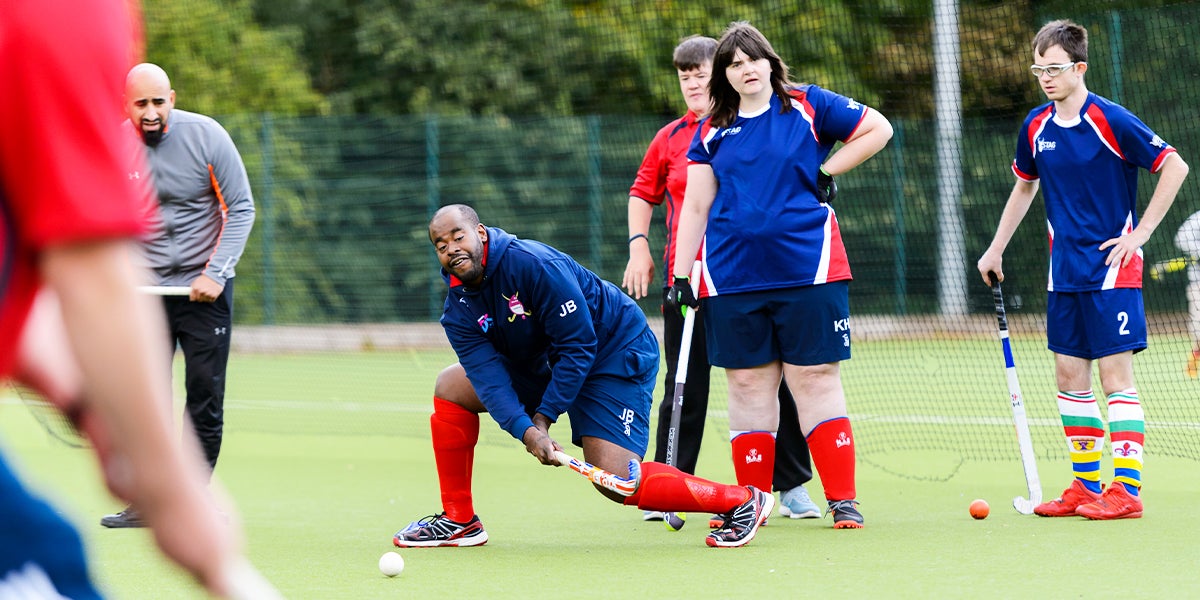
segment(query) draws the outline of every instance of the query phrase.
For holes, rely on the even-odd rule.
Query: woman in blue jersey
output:
[[[710,83],[713,111],[697,133],[689,152],[688,184],[679,225],[671,304],[700,307],[688,283],[689,264],[703,244],[703,275],[701,289],[710,363],[726,369],[729,388],[730,432],[737,463],[739,447],[771,446],[780,421],[776,392],[782,376],[796,399],[799,420],[837,528],[860,528],[864,520],[856,508],[854,445],[838,365],[850,357],[848,281],[852,278],[834,211],[829,203],[837,193],[832,176],[843,174],[883,149],[893,132],[883,115],[853,100],[812,85],[795,84],[767,39],[749,23],[735,22],[725,32],[719,42]],[[746,453],[745,462],[759,457]]]

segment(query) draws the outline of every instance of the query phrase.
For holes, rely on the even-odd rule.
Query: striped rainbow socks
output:
[[[1114,466],[1114,481],[1122,483],[1131,495],[1137,496],[1141,485],[1141,473],[1143,465],[1143,448],[1145,429],[1144,413],[1136,389],[1130,388],[1125,390],[1108,395],[1108,416]]]
[[[1101,493],[1100,472],[1100,461],[1105,435],[1103,422],[1098,404],[1091,390],[1077,392],[1068,392],[1060,391],[1057,396],[1057,402],[1067,441],[1074,475],[1087,489],[1095,493]]]

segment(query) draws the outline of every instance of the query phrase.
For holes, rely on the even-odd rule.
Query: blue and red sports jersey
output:
[[[1050,245],[1049,291],[1076,292],[1124,288],[1140,288],[1142,284],[1143,258],[1141,251],[1124,267],[1104,265],[1108,251],[1098,249],[1104,241],[1129,233],[1137,226],[1137,183],[1139,166],[1155,173],[1175,149],[1159,137],[1126,108],[1090,92],[1078,117],[1071,121],[1058,120],[1053,101],[1030,111],[1020,130],[1012,168],[1017,177],[1028,182],[1040,181],[1046,208]]]
[[[680,207],[684,199],[687,176],[687,154],[699,125],[699,117],[689,110],[684,116],[669,123],[658,131],[647,150],[629,194],[655,205],[666,204],[666,245],[664,251],[664,288],[670,284],[672,266],[674,262],[676,235]]]
[[[549,381],[537,411],[555,421],[570,409],[596,364],[608,357],[623,354],[647,329],[646,317],[634,301],[613,284],[601,279],[569,256],[538,241],[520,239],[500,229],[491,226],[486,247],[484,280],[478,289],[469,288],[443,270],[449,289],[441,321],[447,336],[477,395],[495,421],[519,441],[532,422],[518,396],[508,369],[516,369],[529,378]]]
[[[752,114],[740,113],[728,127],[715,128],[708,119],[704,120],[687,155],[691,162],[711,165],[719,188],[710,211],[702,250],[704,274],[700,297],[786,287],[798,287],[851,279],[851,272],[833,207],[817,202],[816,174],[836,142],[850,138],[870,109],[851,99],[810,84],[793,89],[792,110],[781,115],[780,100],[773,95],[768,106]]]

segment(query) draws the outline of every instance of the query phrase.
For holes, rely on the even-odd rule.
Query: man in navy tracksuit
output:
[[[215,469],[222,442],[226,372],[231,340],[235,266],[241,257],[255,219],[255,208],[244,164],[229,134],[215,119],[174,108],[175,94],[167,74],[157,65],[145,63],[134,66],[126,77],[125,106],[129,119],[125,124],[142,140],[149,172],[130,171],[129,178],[152,182],[156,196],[153,234],[143,246],[158,286],[189,286],[189,297],[164,297],[172,353],[177,343],[183,352],[185,364],[186,410],[210,467]],[[132,507],[101,519],[105,527],[141,527],[144,523],[136,508]]]
[[[547,432],[563,413],[569,415],[572,443],[583,448],[584,460],[621,477],[640,477],[637,491],[627,497],[599,486],[595,488],[613,501],[648,509],[676,512],[711,512],[727,515],[727,527],[711,534],[707,545],[718,547],[740,546],[749,541],[773,505],[773,496],[753,488],[722,484],[698,478],[661,463],[638,463],[647,448],[651,401],[659,365],[658,343],[639,307],[616,286],[599,278],[567,255],[539,242],[519,239],[497,228],[483,226],[474,210],[461,204],[441,208],[430,222],[430,234],[449,289],[441,322],[460,362],[441,371],[435,387],[431,432],[444,512],[418,520],[396,534],[392,540],[399,547],[478,546],[489,539],[472,505],[471,472],[479,428],[479,413],[486,412],[544,465],[559,465],[553,452],[563,449]]]

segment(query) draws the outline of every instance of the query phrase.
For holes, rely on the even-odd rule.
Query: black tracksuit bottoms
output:
[[[223,292],[213,303],[190,302],[187,297],[164,297],[164,306],[168,321],[171,352],[177,347],[182,350],[185,361],[186,412],[197,435],[205,457],[211,469],[215,468],[222,443],[224,415],[223,406],[232,327],[234,279],[230,278],[226,282]]]

